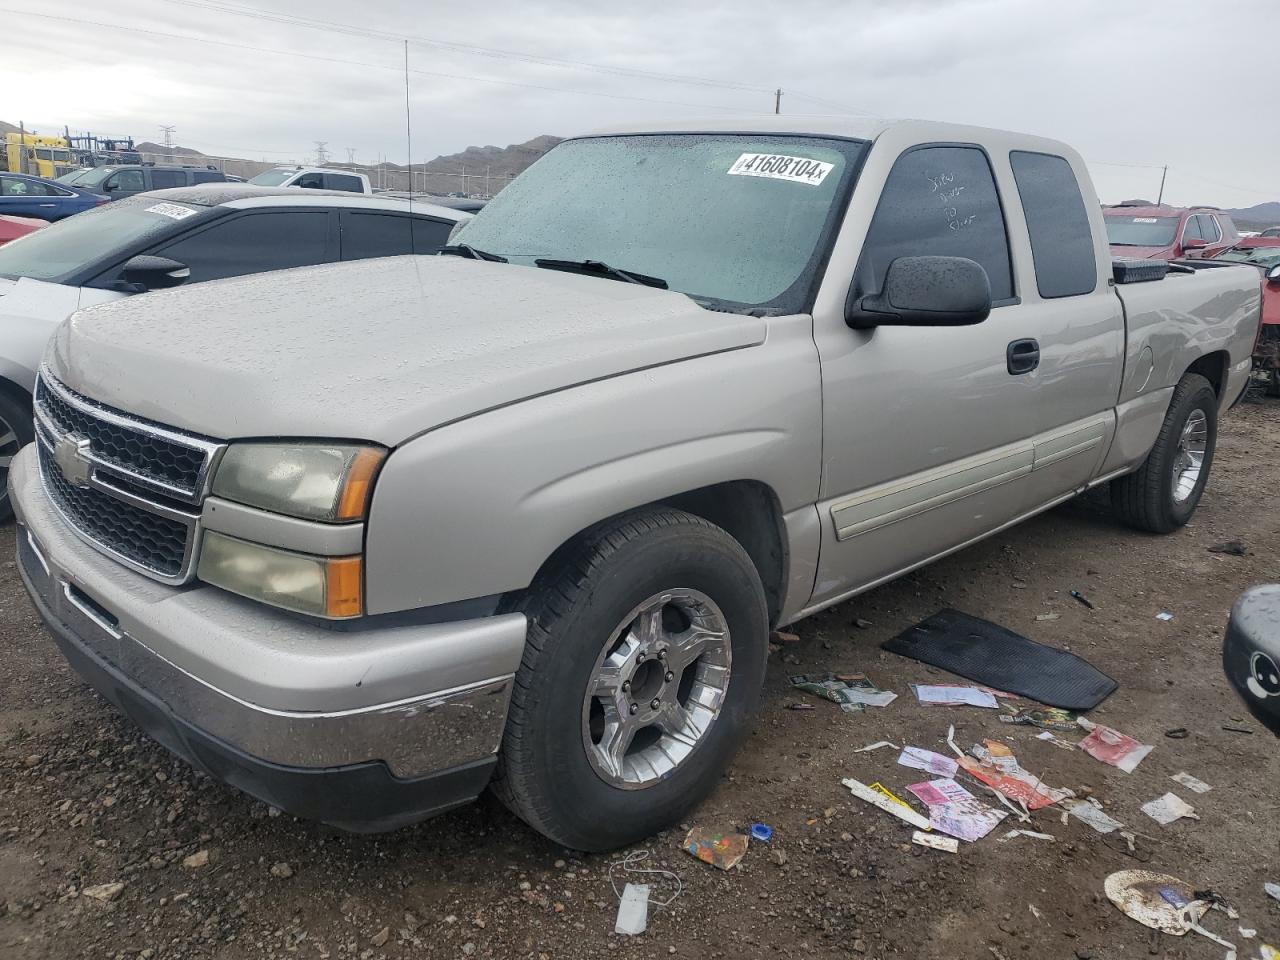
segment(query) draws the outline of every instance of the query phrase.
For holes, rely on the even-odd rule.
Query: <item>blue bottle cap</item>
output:
[[[772,828],[764,823],[756,823],[751,825],[751,837],[756,840],[764,842],[770,841],[773,834]]]

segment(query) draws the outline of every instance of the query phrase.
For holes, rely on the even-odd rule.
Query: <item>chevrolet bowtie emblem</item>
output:
[[[92,468],[92,463],[89,457],[90,441],[69,435],[58,440],[54,449],[54,458],[67,482],[77,487],[88,487]]]

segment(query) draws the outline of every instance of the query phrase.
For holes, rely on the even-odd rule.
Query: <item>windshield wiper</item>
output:
[[[605,277],[625,282],[638,284],[661,289],[668,289],[668,283],[660,278],[618,268],[597,260],[585,260],[535,259],[534,262],[537,267],[576,273],[581,273]]]
[[[480,250],[467,244],[444,245],[438,252],[443,255],[448,255],[468,257],[479,260],[504,263],[510,262],[506,257]]]

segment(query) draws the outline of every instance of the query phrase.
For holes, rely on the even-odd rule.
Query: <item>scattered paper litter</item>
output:
[[[1065,741],[1055,736],[1052,732],[1046,730],[1037,735],[1036,739],[1047,742],[1058,748],[1068,750],[1074,750],[1077,748],[1075,743]]]
[[[1257,935],[1257,930],[1252,928],[1246,928],[1239,925],[1238,930],[1243,939],[1254,939]]]
[[[1061,618],[1059,613],[1048,613],[1044,614],[1036,615],[1035,620],[1039,622],[1055,621]]]
[[[1141,810],[1147,815],[1162,825],[1167,825],[1181,818],[1200,819],[1193,807],[1186,803],[1173,793],[1166,793],[1161,797],[1142,805]]]
[[[1264,890],[1267,895],[1280,902],[1280,884],[1268,882],[1264,884]]]
[[[854,750],[855,753],[869,752],[885,748],[901,749],[896,744],[886,741],[879,741]]]
[[[925,749],[905,745],[897,761],[900,765],[929,772],[937,776],[950,779],[954,778],[959,768],[958,762],[950,758]]]
[[[966,705],[998,709],[999,704],[995,695],[988,691],[972,686],[910,684],[921,704],[948,705]]]
[[[1077,715],[1068,710],[1036,704],[1031,706],[1017,707],[1013,704],[1007,704],[1002,707],[1001,722],[1018,725],[1031,725],[1043,729],[1069,732],[1078,730]]]
[[[970,749],[971,756],[962,757],[959,762],[966,772],[995,790],[1024,805],[1030,810],[1037,810],[1073,795],[1070,790],[1049,787],[1041,780],[1021,767],[1009,747],[999,741],[987,740],[980,746],[975,746]]]
[[[1111,817],[1098,806],[1089,800],[1074,798],[1067,798],[1060,801],[1061,806],[1071,815],[1084,822],[1097,832],[1101,834],[1108,834],[1122,828],[1123,824]]]
[[[1174,618],[1174,613],[1167,611],[1162,611],[1156,615],[1156,619],[1163,621],[1172,621]]]
[[[645,884],[637,884],[628,882],[625,886],[619,905],[615,925],[615,933],[627,935],[638,935],[644,932],[647,926],[647,918],[649,902],[649,886]]]
[[[1178,878],[1145,870],[1126,870],[1111,874],[1105,879],[1104,890],[1109,900],[1126,915],[1146,926],[1174,936],[1183,936],[1197,924],[1210,907],[1208,903],[1197,899],[1191,886]]]
[[[841,782],[856,796],[921,830],[930,830],[930,821],[918,813],[904,802],[887,794],[887,790],[882,793],[865,784],[853,779],[845,779]]]
[[[743,858],[747,851],[749,840],[747,835],[734,832],[695,827],[689,830],[682,845],[686,852],[698,859],[722,870],[728,870],[737,865]]]
[[[947,837],[915,831],[912,837],[912,843],[917,845],[950,853],[957,853],[959,848],[959,841],[952,837]]]
[[[1051,835],[1024,829],[1015,829],[1007,832],[998,838],[997,842],[1005,843],[1020,836],[1051,842],[1055,842],[1055,838]]]
[[[1131,773],[1150,752],[1153,748],[1138,741],[1109,727],[1079,718],[1078,723],[1091,732],[1078,744],[1079,748],[1095,758],[1118,768],[1127,773]]]
[[[1186,772],[1181,772],[1172,776],[1171,779],[1196,793],[1201,794],[1209,792],[1213,787]]]
[[[959,784],[950,779],[940,779],[913,785],[906,788],[929,807],[930,815],[929,822],[933,828],[968,842],[973,842],[984,837],[1009,815],[1006,811],[994,808],[982,803]]]
[[[864,674],[852,674],[841,676],[833,674],[820,675],[796,675],[789,678],[792,686],[840,705],[847,712],[858,712],[866,706],[886,707],[898,697],[896,693],[879,689]]]
[[[856,687],[848,687],[841,693],[846,699],[845,704],[854,703],[874,707],[886,707],[896,699],[898,694],[891,691],[879,690],[872,690]]]
[[[1037,920],[1042,919],[1042,914],[1033,904],[1029,904],[1029,909],[1032,914]]]

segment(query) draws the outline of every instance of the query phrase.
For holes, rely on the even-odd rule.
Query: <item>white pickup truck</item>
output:
[[[292,812],[358,830],[386,829],[469,801],[488,786],[533,827],[573,849],[600,850],[632,842],[678,820],[714,786],[749,730],[764,677],[770,626],[794,622],[1106,482],[1122,519],[1145,531],[1172,532],[1192,516],[1209,478],[1219,417],[1245,390],[1260,311],[1256,269],[1112,265],[1100,207],[1079,154],[1054,140],[938,123],[781,118],[622,130],[571,139],[551,150],[455,235],[445,254],[306,268],[170,291],[82,310],[56,331],[35,394],[36,442],[16,456],[10,476],[21,574],[52,634],[76,669],[162,743],[212,775]]]

